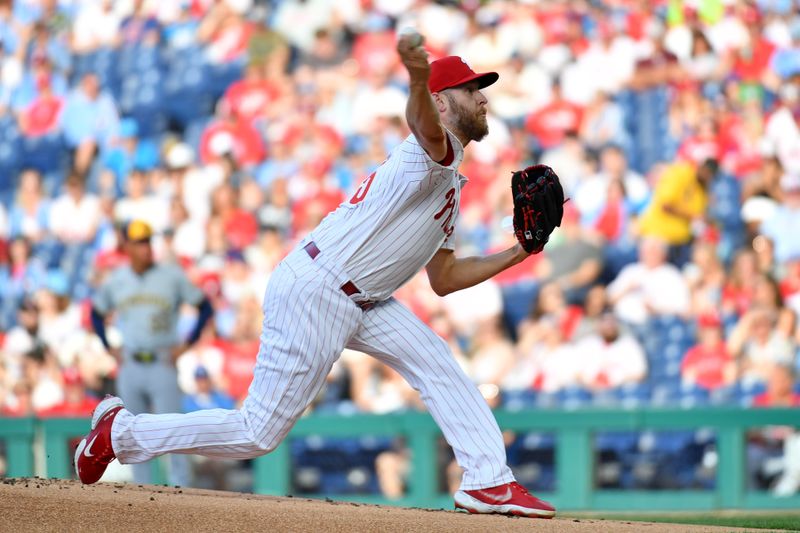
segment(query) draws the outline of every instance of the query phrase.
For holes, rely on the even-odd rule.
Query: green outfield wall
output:
[[[749,509],[800,509],[800,496],[777,498],[763,492],[748,492],[745,487],[745,434],[748,429],[772,425],[800,426],[800,409],[763,409],[715,408],[701,410],[655,409],[641,410],[497,411],[496,415],[501,428],[520,432],[532,431],[553,433],[556,439],[556,493],[536,493],[564,510],[702,510],[744,508]],[[598,431],[643,431],[676,430],[706,428],[716,433],[718,457],[716,488],[712,490],[666,491],[598,490],[593,487],[593,434]],[[360,415],[348,416],[314,415],[301,419],[293,429],[288,438],[318,435],[333,437],[372,435],[402,436],[410,449],[412,460],[407,496],[399,501],[389,502],[374,496],[354,496],[336,499],[417,507],[450,508],[453,504],[450,495],[438,493],[437,441],[442,437],[431,417],[424,412],[388,415]],[[0,440],[5,440],[9,477],[30,476],[34,474],[34,441],[44,446],[44,473],[47,477],[72,478],[70,440],[85,433],[89,425],[88,419],[18,419],[0,418]],[[270,454],[255,460],[255,493],[285,495],[291,493],[291,468],[288,443],[284,443]]]

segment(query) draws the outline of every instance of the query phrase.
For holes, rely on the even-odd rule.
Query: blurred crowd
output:
[[[188,409],[241,402],[249,385],[262,321],[261,298],[272,269],[302,236],[351,193],[408,133],[404,118],[407,78],[395,51],[395,30],[408,25],[420,29],[432,58],[461,54],[476,71],[497,70],[501,81],[488,88],[490,134],[467,151],[461,172],[468,177],[457,225],[457,255],[487,254],[512,245],[510,171],[539,161],[557,169],[568,197],[564,220],[544,252],[479,286],[439,299],[421,273],[396,295],[452,345],[454,354],[494,407],[697,405],[798,406],[800,275],[800,9],[790,0],[557,1],[305,0],[0,0],[0,414],[85,415],[100,395],[113,389],[116,363],[90,330],[88,298],[110,270],[122,264],[120,224],[138,217],[153,225],[158,261],[177,261],[212,300],[216,315],[197,346],[176,362]],[[345,352],[315,404],[316,410],[382,412],[419,408],[419,398],[396,374],[362,354]],[[179,324],[185,334],[194,317],[187,310]]]

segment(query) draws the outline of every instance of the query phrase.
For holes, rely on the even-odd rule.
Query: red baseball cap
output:
[[[437,93],[443,90],[461,85],[474,80],[480,80],[480,88],[482,89],[494,83],[499,79],[499,75],[495,72],[475,73],[460,56],[446,56],[431,63],[431,71],[428,83],[429,90],[433,93]]]
[[[698,317],[698,326],[706,328],[717,328],[721,327],[722,323],[721,319],[716,312],[705,312]]]

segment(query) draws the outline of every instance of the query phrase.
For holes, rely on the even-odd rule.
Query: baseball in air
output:
[[[423,38],[421,34],[411,27],[403,27],[398,33],[398,38],[407,37],[411,46],[416,47],[421,46],[423,42]]]

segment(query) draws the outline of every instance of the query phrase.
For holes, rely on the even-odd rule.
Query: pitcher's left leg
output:
[[[494,486],[513,481],[514,477],[506,463],[506,455],[502,435],[495,419],[482,395],[456,362],[447,344],[398,301],[390,299],[365,313],[361,326],[347,347],[361,351],[379,359],[398,371],[411,386],[420,391],[421,397],[454,451],[458,463],[464,470],[461,489],[473,489]]]
[[[409,310],[393,298],[364,313],[361,326],[347,346],[378,358],[396,370],[417,390],[454,451],[459,464],[464,470],[461,487],[454,496],[456,507],[475,513],[497,513],[549,519],[556,514],[553,506],[535,497],[514,480],[513,474],[506,464],[506,457],[502,434],[486,402],[476,387],[460,368],[446,342],[425,325]]]

